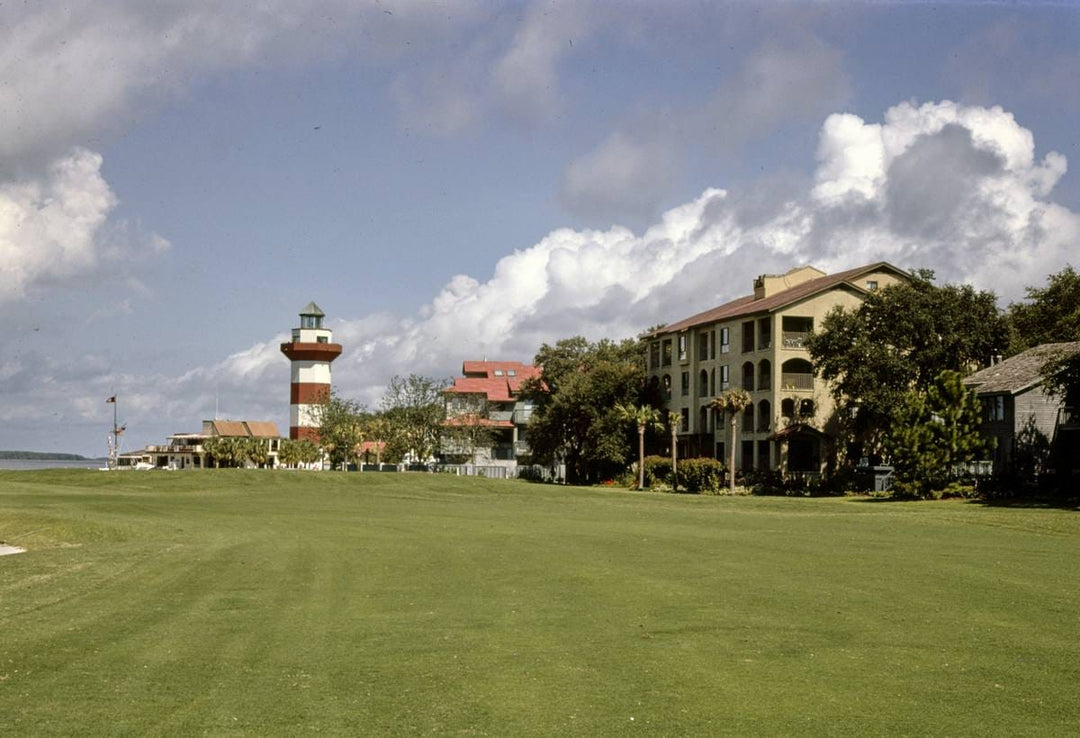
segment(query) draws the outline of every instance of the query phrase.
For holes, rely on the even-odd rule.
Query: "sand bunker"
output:
[[[13,546],[5,545],[0,545],[0,556],[22,553],[25,552],[25,549]]]

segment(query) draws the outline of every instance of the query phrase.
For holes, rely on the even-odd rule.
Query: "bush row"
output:
[[[724,465],[715,459],[707,458],[694,458],[679,460],[677,465],[678,475],[678,485],[673,484],[671,458],[657,456],[645,457],[645,482],[648,487],[666,486],[677,487],[680,492],[703,494],[715,494],[722,490],[724,478]]]

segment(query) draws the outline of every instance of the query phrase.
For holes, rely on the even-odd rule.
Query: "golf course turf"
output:
[[[423,474],[238,471],[114,473],[69,470],[0,473],[0,541],[28,551],[0,558],[0,735],[704,735],[1069,735],[1080,727],[1080,514],[1073,510],[994,507],[959,501],[898,503],[867,500],[704,497],[579,488]]]

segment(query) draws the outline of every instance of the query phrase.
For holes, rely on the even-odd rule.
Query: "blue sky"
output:
[[[255,3],[99,1],[4,6],[0,16],[0,285],[0,447],[102,454],[112,411],[103,399],[117,393],[130,449],[157,442],[215,415],[287,422],[288,365],[276,347],[309,299],[320,303],[346,352],[333,366],[336,389],[374,406],[391,376],[413,371],[449,377],[469,358],[530,359],[541,343],[573,335],[624,337],[747,292],[752,277],[809,262],[830,271],[881,259],[996,291],[1004,305],[1076,258],[1080,235],[1080,150],[1080,7],[1061,3],[426,3],[269,0]]]

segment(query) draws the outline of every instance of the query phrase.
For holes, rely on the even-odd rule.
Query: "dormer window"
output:
[[[506,371],[507,376],[512,377],[516,376],[516,370],[510,369]]]
[[[505,376],[504,375],[504,371],[500,369],[495,369],[494,372],[494,376],[499,377]]]

